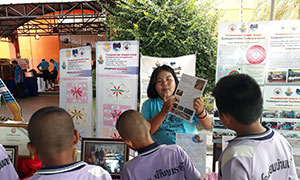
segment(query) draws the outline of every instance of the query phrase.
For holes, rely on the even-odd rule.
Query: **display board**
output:
[[[224,76],[239,73],[247,74],[254,78],[260,86],[263,93],[264,106],[262,117],[263,124],[268,126],[279,132],[287,138],[294,138],[298,139],[300,136],[300,76],[300,21],[296,20],[294,21],[278,21],[252,22],[220,23],[219,27],[218,48],[216,78],[217,81]],[[233,131],[225,129],[215,113],[214,122],[214,136],[215,142],[220,142],[222,135],[234,135]],[[295,153],[299,154],[298,149],[294,149]]]
[[[92,114],[93,110],[92,91],[93,93],[92,86],[91,51],[91,46],[82,47],[63,49],[60,50],[60,106],[69,112],[73,119],[75,126],[79,133],[80,139],[79,143],[75,147],[79,149],[81,148],[81,137],[91,137],[93,131]]]
[[[153,71],[156,67],[161,66],[165,64],[168,65],[173,68],[178,78],[180,78],[181,77],[183,73],[193,76],[195,76],[196,62],[196,54],[192,54],[194,55],[189,55],[177,57],[169,58],[165,58],[146,56],[141,55],[140,68],[140,107],[142,107],[142,104],[148,99],[147,94],[147,90],[151,75]]]
[[[103,137],[120,138],[115,126],[116,121],[122,112],[128,109],[137,109],[137,91],[138,85],[139,53],[139,41],[107,41],[103,42],[97,42],[96,47],[96,106],[97,110],[96,127],[96,137]]]

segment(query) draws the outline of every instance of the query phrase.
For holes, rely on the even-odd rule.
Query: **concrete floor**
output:
[[[17,101],[19,104],[22,110],[22,113],[24,120],[28,122],[32,114],[39,109],[43,107],[50,106],[59,106],[59,94],[41,94],[40,92],[39,96],[29,97],[28,97],[24,99],[17,99]],[[13,116],[9,110],[6,105],[2,99],[2,103],[0,107],[0,116],[4,116],[13,118]]]

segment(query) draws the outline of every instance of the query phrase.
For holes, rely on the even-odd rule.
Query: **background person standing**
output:
[[[21,68],[18,63],[18,61],[14,60],[13,59],[12,64],[15,69],[14,76],[14,80],[16,85],[17,97],[20,98],[25,98],[24,90],[23,86],[24,78],[23,72]]]
[[[56,83],[58,71],[59,69],[58,63],[52,59],[50,59],[50,62],[53,64],[53,68],[51,72],[51,83],[50,81],[51,85],[53,91],[54,88]]]
[[[49,80],[50,82],[50,77],[49,66],[49,62],[48,62],[44,59],[42,59],[42,63],[41,61],[37,67],[39,71],[40,70],[43,74],[43,78],[45,82],[46,88],[47,91],[48,89],[48,81],[50,84]]]

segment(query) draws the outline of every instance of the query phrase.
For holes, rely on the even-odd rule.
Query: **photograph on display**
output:
[[[294,130],[294,122],[278,122],[277,129],[280,130]]]
[[[262,125],[273,129],[277,129],[278,127],[278,122],[274,121],[266,121],[262,122]]]
[[[280,118],[295,118],[295,111],[292,110],[288,111],[287,111],[284,110],[280,112]]]
[[[287,80],[286,76],[287,72],[285,71],[270,71],[269,73],[268,71],[267,78],[267,82],[270,83],[286,83],[286,78]]]
[[[128,161],[128,148],[123,141],[124,140],[119,139],[97,138],[83,138],[82,141],[82,147],[81,160],[90,164],[97,165],[101,166],[103,168],[109,172],[113,178],[117,178],[120,177],[120,173],[124,164]]]
[[[300,69],[288,69],[288,81],[286,82],[291,83],[300,83]]]
[[[15,168],[17,168],[18,151],[18,146],[7,145],[3,145],[4,149],[5,147],[6,153],[7,153],[9,158],[10,158],[10,160]]]
[[[279,111],[275,110],[263,110],[262,117],[265,118],[279,118]]]

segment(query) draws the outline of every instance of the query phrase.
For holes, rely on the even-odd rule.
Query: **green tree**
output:
[[[196,76],[208,79],[208,85],[205,92],[210,92],[215,82],[216,53],[217,49],[216,26],[217,28],[218,13],[214,6],[214,0],[201,1],[193,0],[123,0],[118,2],[115,8],[105,6],[110,12],[108,18],[107,25],[110,29],[109,34],[112,40],[140,40],[140,52],[144,55],[160,57],[174,57],[191,54],[197,54],[196,71]]]

